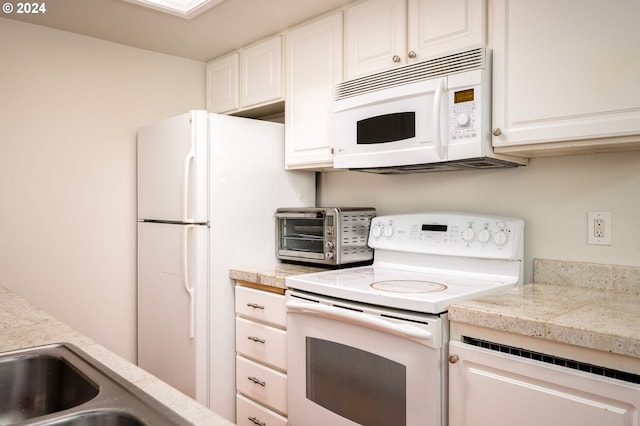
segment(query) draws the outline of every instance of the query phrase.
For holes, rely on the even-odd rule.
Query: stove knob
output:
[[[472,227],[470,226],[463,231],[462,237],[465,242],[469,242],[472,241],[475,235],[475,233]]]
[[[378,238],[381,236],[382,232],[382,228],[380,224],[376,224],[372,227],[371,232],[371,233],[374,238]]]
[[[505,244],[507,240],[507,234],[502,230],[496,233],[493,238],[495,244],[499,246],[501,246]]]
[[[384,236],[388,238],[392,236],[394,232],[393,226],[390,224],[384,227]]]
[[[478,232],[477,240],[481,242],[482,243],[487,243],[490,239],[491,236],[489,230],[488,230],[485,228],[484,228]]]

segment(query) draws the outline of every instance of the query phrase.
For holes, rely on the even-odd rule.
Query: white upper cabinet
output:
[[[236,110],[239,106],[238,97],[238,83],[239,53],[236,52],[213,61],[207,64],[206,73],[206,107],[207,111],[217,113],[223,113]]]
[[[293,29],[285,34],[285,67],[286,77],[285,128],[285,168],[321,169],[333,166],[333,97],[335,84],[341,81],[342,74],[343,32],[343,23],[342,12],[337,12]]]
[[[366,0],[349,7],[346,11],[345,33],[346,41],[346,79],[355,78],[409,63],[421,61],[464,49],[482,46],[486,41],[486,0]]]
[[[241,107],[245,108],[271,101],[280,100],[283,94],[282,89],[282,40],[280,35],[244,49],[240,53],[240,103]]]
[[[389,68],[406,62],[406,0],[367,0],[348,8],[345,13],[345,28],[346,50],[345,60],[347,80]]]
[[[212,61],[207,66],[207,88],[206,107],[209,112],[220,113],[231,113],[281,101],[283,100],[283,82],[282,37],[278,35],[244,48],[239,51]]]
[[[638,28],[640,5],[639,0],[618,0],[606,3],[577,0],[540,0],[534,1],[494,0],[493,27],[493,144],[497,152],[512,153],[532,156],[640,148],[640,32]]]

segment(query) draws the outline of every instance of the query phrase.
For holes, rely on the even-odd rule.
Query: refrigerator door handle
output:
[[[191,166],[193,161],[195,157],[195,151],[193,137],[190,143],[190,148],[184,158],[183,173],[184,171],[183,180],[183,222],[194,222],[193,218],[189,218],[189,194],[190,182]]]
[[[188,245],[189,231],[196,226],[192,225],[185,225],[183,231],[182,253],[183,273],[183,284],[185,290],[189,296],[189,338],[193,340],[195,333],[195,316],[194,293],[194,289],[190,286],[189,273],[189,252]]]

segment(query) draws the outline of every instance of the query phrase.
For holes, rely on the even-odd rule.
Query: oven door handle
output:
[[[415,341],[422,344],[427,344],[429,341],[433,346],[433,334],[429,331],[420,328],[410,324],[401,324],[364,313],[326,305],[315,303],[302,302],[294,300],[286,300],[287,312],[306,314],[327,318],[350,323],[355,325],[362,326],[385,333],[394,335]]]

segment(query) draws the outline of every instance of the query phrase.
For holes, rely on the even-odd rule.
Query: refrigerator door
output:
[[[138,219],[191,223],[206,223],[208,219],[207,205],[208,201],[208,156],[207,149],[208,127],[206,111],[192,111],[190,112],[143,127],[138,132]]]
[[[138,362],[139,366],[205,405],[208,404],[208,316],[208,270],[207,261],[208,227],[204,225],[190,225],[138,222]]]

